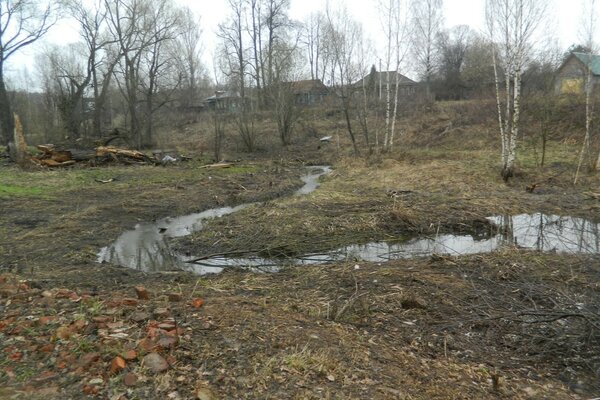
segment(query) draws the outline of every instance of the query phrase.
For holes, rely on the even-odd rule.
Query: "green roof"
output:
[[[595,75],[600,75],[600,55],[592,55],[587,53],[573,52],[572,54],[584,64],[587,66],[591,66],[592,73]]]

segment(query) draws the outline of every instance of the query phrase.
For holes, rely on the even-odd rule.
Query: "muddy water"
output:
[[[496,226],[496,232],[483,239],[477,239],[469,235],[453,235],[447,234],[429,237],[419,237],[397,242],[375,242],[345,246],[328,252],[309,254],[294,259],[274,260],[255,258],[233,258],[215,257],[196,261],[196,265],[190,265],[185,269],[200,273],[208,268],[221,269],[225,267],[244,266],[259,270],[263,268],[268,271],[276,269],[278,265],[315,265],[341,261],[360,261],[379,262],[438,254],[443,255],[462,255],[491,252],[505,246],[515,246],[521,248],[550,252],[596,254],[600,254],[600,225],[584,219],[541,214],[537,213],[508,216],[495,216],[487,218]]]
[[[309,254],[297,258],[279,259],[267,259],[253,256],[236,258],[218,256],[199,259],[193,256],[183,256],[170,250],[167,238],[183,236],[202,229],[204,221],[233,213],[253,205],[245,204],[236,207],[224,207],[175,218],[167,218],[151,223],[138,224],[135,229],[124,233],[112,244],[102,249],[98,255],[98,262],[107,262],[149,272],[173,269],[182,269],[198,274],[217,273],[232,267],[243,268],[257,272],[274,272],[284,265],[315,265],[347,260],[378,262],[397,259],[426,256],[433,254],[460,255],[490,252],[505,246],[510,246],[547,252],[600,254],[600,224],[578,218],[540,214],[524,214],[512,216],[492,216],[487,219],[497,228],[484,238],[475,238],[469,235],[440,235],[414,238],[400,241],[353,244],[325,252]],[[310,167],[309,173],[301,178],[306,184],[294,194],[303,196],[317,189],[319,177],[330,172],[329,167]]]
[[[141,223],[136,225],[135,229],[125,232],[112,244],[101,249],[97,258],[98,263],[107,262],[130,268],[151,272],[180,268],[184,268],[188,266],[183,257],[171,251],[168,244],[168,238],[185,236],[202,229],[205,221],[210,219],[219,218],[236,212],[256,204],[250,203],[232,207],[226,207],[211,209],[198,213],[173,218],[169,217],[150,223]],[[308,194],[317,189],[319,185],[319,177],[331,172],[331,168],[327,166],[308,167],[308,173],[300,178],[305,184],[294,194],[299,195]],[[205,272],[199,273],[217,272],[221,270],[207,267]]]

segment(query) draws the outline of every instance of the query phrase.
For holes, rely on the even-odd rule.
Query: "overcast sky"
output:
[[[555,38],[563,49],[578,42],[578,28],[581,20],[582,0],[546,0],[550,4],[547,25],[550,29],[546,32]],[[200,17],[204,32],[203,37],[205,52],[204,57],[205,63],[210,64],[212,60],[212,55],[215,45],[215,34],[218,23],[222,22],[228,15],[228,0],[174,0],[179,4],[188,6]],[[474,30],[481,31],[484,27],[484,0],[444,0],[444,11],[443,9],[445,27],[450,27],[462,24],[471,26]],[[363,24],[366,35],[370,37],[372,41],[376,43],[381,34],[381,25],[377,10],[378,0],[330,0],[332,5],[345,4],[352,16]],[[40,51],[41,46],[36,44],[22,54],[15,57],[9,65],[9,76],[22,80],[22,70],[27,69],[31,80],[35,80],[37,74],[34,63],[34,55]],[[324,10],[326,0],[291,0],[290,17],[297,20],[302,20],[313,11]],[[62,44],[77,40],[77,32],[69,28],[69,23],[63,21],[51,30],[45,39],[46,43]]]

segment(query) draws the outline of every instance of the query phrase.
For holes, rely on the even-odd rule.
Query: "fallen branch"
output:
[[[233,166],[235,164],[231,163],[217,163],[213,164],[206,165],[199,167],[200,169],[207,168],[229,168]]]

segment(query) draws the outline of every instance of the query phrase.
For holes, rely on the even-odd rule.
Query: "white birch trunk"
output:
[[[592,80],[591,59],[592,55],[590,54],[590,59],[588,63],[585,89],[586,91],[586,130],[584,139],[578,163],[574,180],[574,185],[578,181],[580,170],[586,156],[586,154],[589,159],[591,153],[590,148],[590,137],[592,117],[591,102],[592,84]]]
[[[387,78],[386,89],[386,106],[385,129],[385,133],[383,147],[385,150],[389,146],[390,126],[391,102],[391,91],[389,75],[389,62],[388,64],[388,70],[386,73]]]
[[[492,45],[493,66],[494,72],[495,89],[497,108],[497,114],[500,133],[502,150],[501,155],[501,163],[504,167],[506,158],[507,146],[502,115],[502,106],[500,96],[500,84],[498,75],[498,71],[496,53],[495,47],[496,46]]]
[[[513,79],[513,116],[510,137],[509,149],[508,150],[506,167],[505,172],[506,177],[505,179],[513,175],[515,166],[516,156],[517,142],[519,130],[520,113],[521,87],[521,71],[519,66],[516,67]]]
[[[389,144],[390,150],[393,145],[394,138],[395,132],[395,126],[397,115],[398,102],[399,80],[399,73],[397,72],[396,73],[395,87],[393,113],[391,127],[390,140]],[[396,68],[396,70],[400,69],[399,68],[399,63],[398,61]]]

